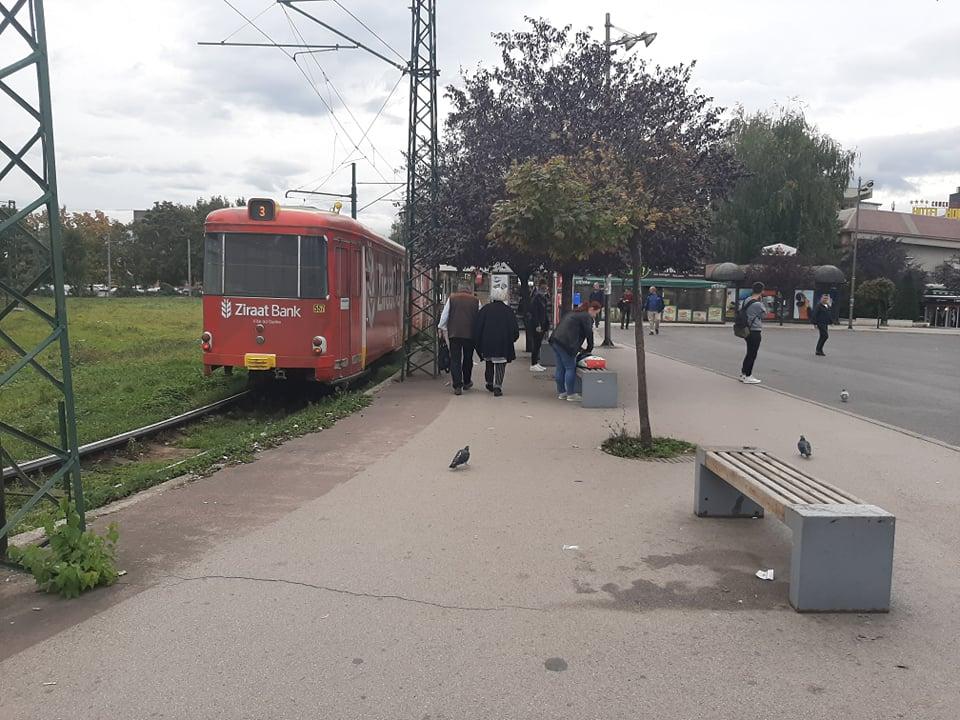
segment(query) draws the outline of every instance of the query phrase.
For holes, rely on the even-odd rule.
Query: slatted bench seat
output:
[[[793,533],[789,596],[790,603],[797,611],[820,612],[888,612],[890,601],[895,524],[893,515],[809,474],[798,469],[758,448],[739,447],[735,448],[698,448],[695,481],[695,514],[700,517],[758,518],[769,512],[786,524]]]
[[[610,408],[617,407],[618,384],[616,372],[606,369],[589,369],[577,367],[576,374],[575,392],[580,393],[582,397],[581,406],[589,408]]]

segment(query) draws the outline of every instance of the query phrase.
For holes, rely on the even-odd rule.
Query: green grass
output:
[[[219,372],[205,379],[197,339],[201,330],[201,307],[198,298],[72,299],[67,300],[76,401],[78,432],[81,444],[110,436],[154,422],[242,391],[246,385],[245,371],[228,378]],[[326,393],[316,385],[306,391],[281,384],[299,403],[259,398],[251,405],[213,416],[150,441],[153,445],[131,442],[122,452],[93,464],[85,462],[82,475],[87,509],[93,509],[183,474],[206,475],[227,464],[250,461],[257,452],[280,444],[287,439],[330,427],[338,420],[368,405],[370,399],[358,391]],[[30,369],[0,391],[0,417],[22,429],[54,442],[57,434],[56,394],[45,379]],[[26,313],[14,313],[3,321],[3,329],[25,347],[40,340],[45,329]],[[18,525],[14,533],[38,527],[59,511],[51,504],[42,500]],[[38,449],[4,436],[4,445],[19,461],[45,454]],[[375,366],[365,385],[381,381],[399,369],[397,358],[389,358]],[[13,362],[13,353],[0,350],[0,373]],[[7,495],[8,518],[25,498]],[[58,350],[46,351],[46,360],[59,360]],[[11,491],[29,490],[13,483]],[[303,403],[304,393],[312,396],[311,402]],[[156,453],[157,441],[166,452]]]
[[[245,372],[229,377],[219,373],[204,379],[198,340],[201,330],[201,304],[198,298],[69,298],[67,306],[78,433],[81,444],[108,437],[179,413],[236,393],[246,386]],[[58,431],[56,402],[59,393],[33,369],[27,369],[0,390],[0,417],[19,429],[53,443]],[[15,312],[3,320],[1,327],[23,347],[32,347],[50,328],[29,312]],[[26,460],[45,454],[41,450],[11,438],[4,438],[5,447],[18,459]],[[59,368],[59,350],[56,343],[42,354],[44,366]],[[0,373],[15,361],[16,355],[0,342]],[[38,304],[52,313],[52,300],[39,300]]]
[[[609,454],[619,457],[631,459],[661,459],[672,458],[691,454],[696,451],[696,445],[683,440],[667,437],[654,437],[650,447],[645,447],[638,436],[627,433],[625,429],[621,429],[613,433],[602,443],[601,448]]]

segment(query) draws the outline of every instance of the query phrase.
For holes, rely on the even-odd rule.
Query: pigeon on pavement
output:
[[[801,436],[797,445],[800,454],[805,458],[810,458],[812,454],[812,447],[809,441],[802,435]]]
[[[465,446],[465,447],[457,451],[449,467],[455,469],[460,466],[468,463],[470,456],[469,446]]]
[[[840,397],[841,401],[845,403],[848,402],[850,396],[849,392],[845,389],[842,389],[840,393]]]

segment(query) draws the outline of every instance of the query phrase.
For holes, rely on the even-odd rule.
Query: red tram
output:
[[[281,207],[269,199],[250,199],[246,208],[218,209],[207,216],[205,227],[204,281],[202,349],[205,375],[222,366],[228,373],[240,366],[253,372],[335,383],[360,374],[371,361],[402,347],[402,297],[405,248],[375,234],[356,221],[330,212],[300,207]]]

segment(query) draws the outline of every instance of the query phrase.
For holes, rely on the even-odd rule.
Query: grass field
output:
[[[201,317],[200,301],[191,298],[113,299],[70,299],[68,306],[79,435],[82,444],[157,421],[241,391],[246,386],[246,374],[240,371],[230,378],[219,373],[203,378],[198,341]],[[361,392],[330,392],[312,385],[307,391],[293,389],[298,402],[258,398],[223,415],[216,415],[165,436],[147,446],[132,442],[122,453],[84,465],[83,482],[87,507],[92,509],[182,474],[206,475],[227,463],[249,461],[258,451],[278,445],[289,438],[323,429],[370,403]],[[0,417],[18,427],[54,439],[56,430],[55,395],[44,380],[31,371],[0,392]],[[26,312],[4,321],[3,329],[24,344],[41,336],[42,328],[28,325]],[[40,526],[55,507],[43,501],[26,516],[14,532]],[[44,454],[21,444],[14,447],[7,438],[4,445],[15,450],[14,457],[25,460]],[[397,368],[388,361],[378,366],[369,382],[385,378]],[[10,495],[7,499],[9,517],[23,499]],[[11,363],[10,355],[0,361],[0,372]]]
[[[156,421],[233,394],[244,388],[246,380],[244,372],[229,378],[219,373],[204,379],[198,339],[201,331],[201,306],[199,298],[70,298],[67,305],[78,432],[81,445]],[[53,441],[57,434],[56,391],[33,370],[20,373],[15,381],[0,390],[0,417],[28,433]],[[38,322],[32,313],[22,312],[6,317],[2,328],[26,348],[40,340],[49,327]],[[18,459],[29,459],[44,453],[7,439],[5,444]],[[4,347],[0,352],[0,370],[12,364],[15,355]],[[60,355],[56,345],[44,353],[47,358]],[[40,306],[52,312],[52,301],[39,301]]]

